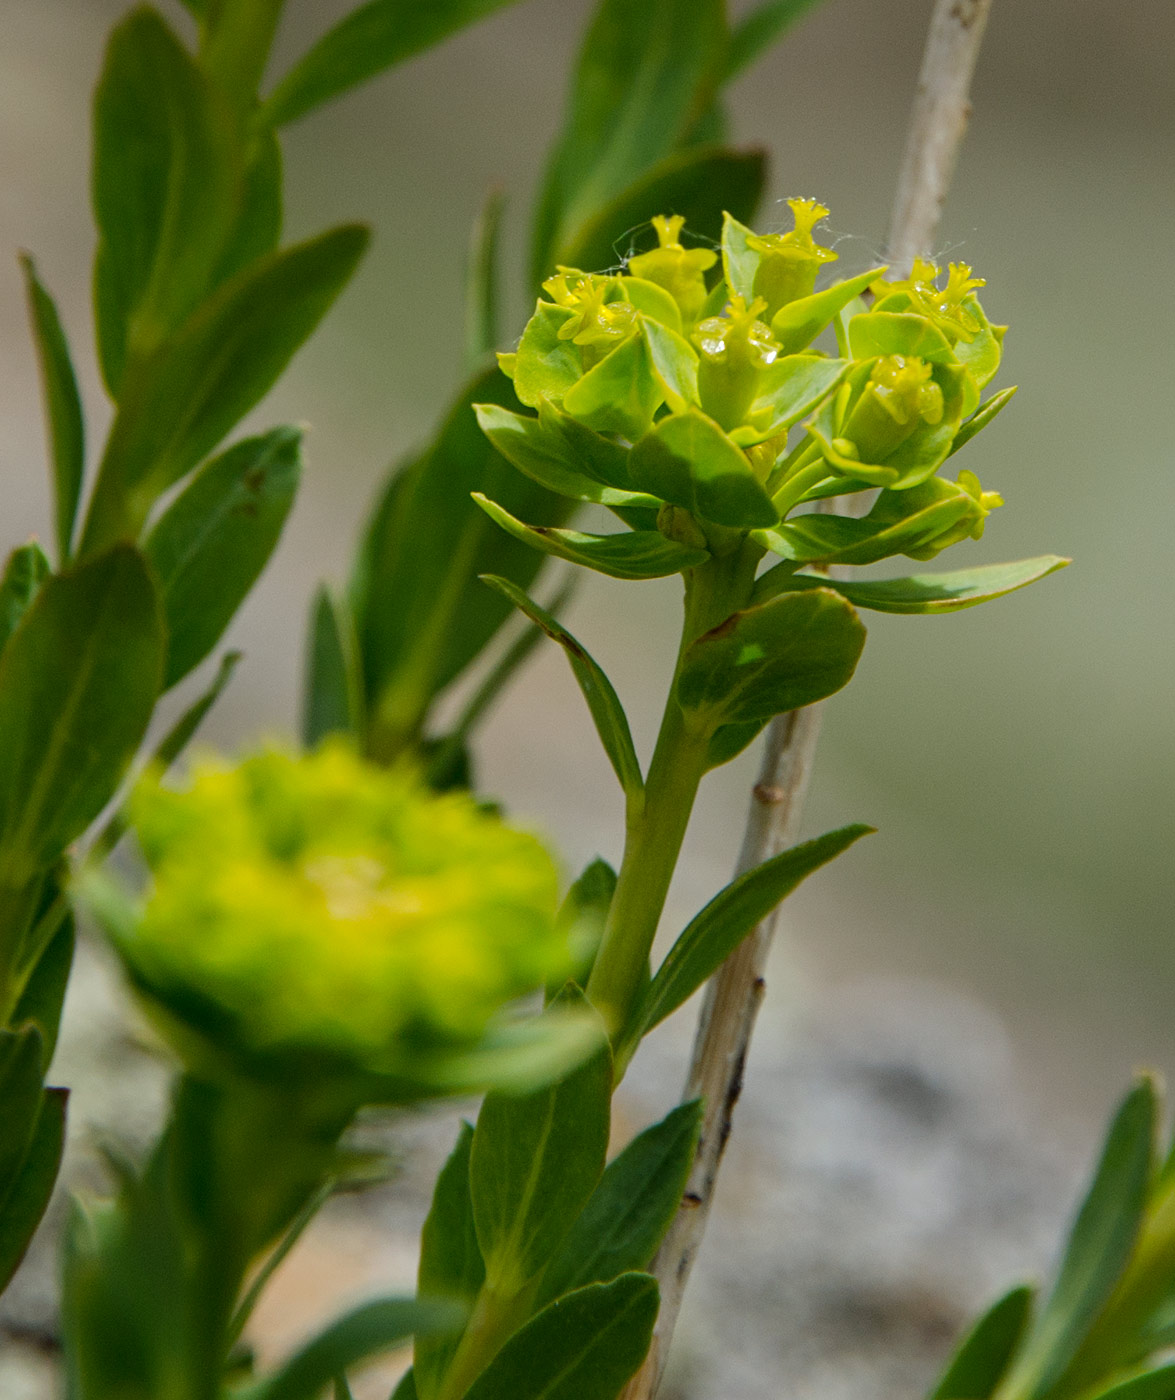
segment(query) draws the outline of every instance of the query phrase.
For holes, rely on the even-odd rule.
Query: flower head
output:
[[[748,247],[761,255],[754,281],[754,294],[764,298],[767,320],[771,319],[782,306],[813,291],[816,276],[823,265],[839,258],[834,251],[815,242],[812,231],[817,223],[829,215],[828,208],[814,199],[793,199],[787,201],[794,218],[794,230],[785,234],[755,235],[748,239]]]
[[[583,273],[576,269],[560,266],[555,276],[546,280],[542,285],[555,304],[574,313],[559,329],[558,338],[581,346],[611,348],[631,333],[636,324],[636,309],[625,301],[612,296],[614,279]]]
[[[679,215],[670,217],[658,215],[651,220],[659,241],[658,248],[631,258],[628,264],[629,274],[658,284],[673,296],[681,311],[683,322],[689,324],[696,320],[707,295],[704,274],[716,264],[719,256],[712,249],[686,248],[680,243],[680,234],[685,222],[684,217]]]

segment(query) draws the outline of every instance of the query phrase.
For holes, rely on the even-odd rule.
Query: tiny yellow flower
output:
[[[716,264],[719,256],[712,249],[685,248],[679,240],[685,221],[683,215],[670,216],[655,216],[652,221],[659,240],[658,248],[630,258],[627,269],[631,275],[659,284],[673,296],[681,311],[683,322],[688,325],[697,319],[707,295],[704,274]]]

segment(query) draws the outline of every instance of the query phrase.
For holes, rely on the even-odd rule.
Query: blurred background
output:
[[[870,642],[852,689],[830,701],[806,826],[812,833],[855,819],[880,830],[789,902],[748,1109],[747,1141],[782,1141],[797,1059],[781,1049],[792,1026],[811,1057],[849,1045],[870,1064],[891,1045],[966,1096],[982,1080],[984,1113],[1013,1113],[1033,1158],[1006,1181],[1039,1183],[1001,1226],[1015,1242],[985,1259],[980,1275],[1047,1259],[1048,1231],[1112,1101],[1138,1065],[1175,1069],[1171,1008],[1175,986],[1175,676],[1169,534],[1175,513],[1175,448],[1172,443],[1175,184],[1175,9],[1168,0],[996,0],[974,88],[975,111],[935,253],[975,264],[993,320],[1011,322],[1000,383],[1022,386],[1013,408],[968,451],[968,465],[1007,499],[982,541],[953,553],[949,567],[1050,552],[1073,556],[1074,567],[1024,593],[947,619],[869,615]],[[527,0],[288,131],[289,237],[350,217],[374,224],[374,248],[341,302],[252,422],[308,421],[308,475],[279,553],[227,639],[247,656],[204,736],[227,747],[296,729],[306,604],[316,580],[343,578],[359,525],[387,465],[427,435],[461,377],[462,262],[470,224],[491,185],[510,194],[507,283],[515,334],[527,314],[521,273],[530,196],[557,123],[588,0]],[[48,527],[40,404],[15,255],[27,247],[62,305],[95,442],[108,415],[91,350],[88,104],[107,28],[126,7],[120,0],[0,0],[0,269],[0,471],[4,549]],[[772,176],[759,227],[786,227],[785,195],[815,195],[828,204],[843,274],[863,269],[881,253],[930,0],[827,0],[732,92],[735,138],[771,151]],[[482,734],[480,785],[555,839],[572,871],[594,854],[619,855],[620,799],[561,657],[541,652]],[[647,753],[671,663],[679,601],[675,581],[624,586],[591,576],[580,590],[568,620],[612,676]],[[756,758],[753,753],[709,780],[665,924],[671,934],[730,874]],[[689,1028],[680,1016],[635,1082],[633,1115],[674,1089]],[[348,6],[341,0],[290,0],[278,61],[288,61]],[[1021,1149],[993,1149],[987,1140],[998,1177]],[[848,1134],[868,1146],[868,1122],[858,1117]],[[731,1176],[755,1169],[749,1146]]]

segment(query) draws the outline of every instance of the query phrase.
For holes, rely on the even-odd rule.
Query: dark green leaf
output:
[[[354,1400],[354,1397],[347,1382],[345,1377],[340,1376],[335,1380],[334,1395],[334,1400]]]
[[[1045,1396],[1068,1366],[1127,1265],[1140,1231],[1153,1163],[1158,1106],[1155,1085],[1145,1077],[1136,1084],[1120,1106],[1111,1125],[1094,1178],[1072,1226],[1054,1287],[1005,1383],[1008,1393],[1030,1400]]]
[[[753,720],[739,723],[726,724],[719,727],[711,738],[707,753],[707,770],[723,766],[745,750],[758,737],[768,720]]]
[[[31,1021],[41,1034],[43,1070],[47,1071],[55,1050],[64,998],[72,965],[75,942],[74,917],[66,907],[62,912],[54,933],[34,966],[10,1020],[14,1027]],[[58,899],[60,894],[54,881],[51,889]]]
[[[614,1400],[647,1355],[659,1303],[657,1284],[649,1275],[629,1273],[608,1284],[593,1284],[551,1304],[510,1339],[466,1394],[466,1400]]]
[[[329,733],[361,735],[363,724],[362,684],[352,615],[344,601],[336,597],[326,585],[320,585],[312,606],[306,665],[306,682],[304,696],[303,741],[307,747],[313,747]]]
[[[834,582],[825,579],[793,575],[788,587],[834,589],[856,606],[884,612],[911,614],[954,612],[1010,593],[1062,569],[1071,561],[1055,556],[1044,556],[1034,559],[943,573],[918,575],[894,580]]]
[[[238,210],[243,170],[231,109],[209,84],[186,49],[154,10],[140,5],[112,32],[95,98],[92,195],[100,239],[95,272],[99,343],[106,382],[116,399],[121,394],[124,366],[139,355],[153,351],[208,294]]]
[[[611,577],[631,580],[660,578],[683,572],[704,562],[709,557],[707,550],[678,544],[657,531],[635,531],[606,535],[587,534],[576,530],[529,526],[517,520],[501,507],[480,493],[474,493],[473,498],[493,521],[510,534],[542,552]]]
[[[665,417],[633,447],[628,463],[633,485],[706,519],[738,529],[762,528],[775,524],[779,517],[744,453],[732,442],[715,421],[693,407]]]
[[[721,0],[651,0],[635,7],[630,0],[602,0],[587,34],[579,60],[565,125],[548,166],[536,216],[532,269],[535,285],[566,257],[565,250],[581,246],[580,230],[654,165],[672,153],[713,101],[726,61],[726,25]]]
[[[39,280],[31,257],[25,255],[21,260],[25,275],[29,308],[41,375],[53,469],[54,513],[58,557],[63,566],[69,562],[73,528],[84,473],[84,423],[81,403],[67,343],[54,302]]]
[[[0,870],[6,880],[18,883],[50,863],[88,825],[112,796],[146,728],[159,689],[165,641],[156,592],[141,555],[128,546],[119,546],[81,566],[47,581],[0,658]]]
[[[59,1170],[64,1142],[67,1091],[63,1089],[47,1089],[44,1093],[35,1131],[19,1177],[0,1208],[0,1293],[4,1290],[22,1260],[48,1204]]]
[[[391,1298],[364,1304],[338,1320],[296,1354],[275,1374],[250,1393],[250,1400],[317,1400],[321,1392],[349,1368],[405,1342],[409,1337],[433,1330],[451,1328],[454,1317],[454,1307],[427,1300]]]
[[[599,1182],[606,1161],[613,1069],[606,1035],[601,1023],[597,1049],[585,1062],[555,1083],[524,1096],[490,1093],[482,1104],[472,1145],[470,1176],[474,1221],[489,1283],[508,1294],[517,1290],[546,1266]],[[584,1007],[583,994],[570,987],[553,1006]]]
[[[157,579],[169,638],[163,689],[170,688],[191,671],[212,650],[269,560],[294,499],[301,471],[300,430],[286,427],[238,443],[204,466],[154,525],[143,546]]]
[[[18,1030],[0,1030],[0,1210],[7,1194],[14,1188],[34,1134],[42,1105],[44,1065],[43,1042],[39,1028],[31,1023]]]
[[[1008,404],[1017,392],[1017,386],[1011,386],[993,395],[979,407],[977,411],[961,425],[952,442],[949,455],[953,455],[973,437],[989,425]]]
[[[941,1379],[930,1393],[929,1400],[989,1400],[1006,1371],[1029,1323],[1035,1290],[1026,1285],[1011,1290],[997,1301],[976,1323],[960,1344]]]
[[[499,312],[499,245],[505,198],[501,190],[492,190],[474,226],[466,271],[466,360],[471,371],[478,369],[482,363],[500,345]]]
[[[268,391],[348,281],[366,245],[368,231],[358,226],[344,226],[258,261],[224,286],[191,317],[172,341],[130,376],[109,438],[83,538],[83,549],[90,553],[111,540],[137,534],[156,496],[194,467]]]
[[[540,1306],[587,1284],[610,1281],[624,1273],[647,1268],[680,1205],[697,1146],[702,1120],[702,1101],[695,1100],[677,1106],[663,1120],[642,1132],[609,1164],[595,1192],[544,1275],[539,1296]]]
[[[508,599],[564,650],[587,704],[602,744],[625,793],[632,799],[643,790],[643,781],[628,722],[622,704],[606,675],[582,645],[548,613],[508,580],[494,576],[485,576],[484,581]]]
[[[25,545],[14,549],[10,555],[0,585],[0,652],[27,611],[51,571],[50,563],[35,540]]]
[[[717,241],[721,234],[723,215],[728,209],[745,221],[754,217],[766,175],[766,158],[762,150],[737,151],[713,144],[674,152],[642,174],[576,231],[573,242],[558,255],[572,265],[589,271],[617,266],[630,250],[620,242],[660,213],[679,213],[686,218],[686,234],[704,243]]]
[[[215,279],[216,286],[235,275],[254,261],[272,254],[279,245],[283,219],[283,166],[281,150],[276,133],[261,129],[254,134],[254,143],[244,175],[244,182],[238,217],[221,257]]]
[[[1130,1378],[1099,1392],[1091,1392],[1097,1400],[1172,1400],[1175,1395],[1175,1365],[1169,1364]]]
[[[723,889],[686,927],[656,972],[634,1020],[634,1028],[629,1037],[634,1043],[684,1003],[717,969],[731,952],[809,875],[836,857],[873,828],[857,823],[788,849],[744,874]]]
[[[865,631],[851,606],[829,588],[819,591],[786,594],[736,614],[690,645],[683,657],[677,688],[679,704],[703,723],[714,726],[760,720],[814,703],[840,689],[851,678],[864,644]]]
[[[474,1129],[467,1123],[462,1123],[457,1143],[436,1181],[430,1210],[421,1234],[421,1255],[418,1276],[418,1293],[423,1297],[455,1300],[470,1309],[486,1276],[474,1225],[470,1186],[470,1156]],[[435,1333],[417,1340],[414,1351],[415,1385],[421,1400],[432,1400],[438,1393],[461,1336],[460,1327],[448,1333]]]
[[[512,0],[427,0],[371,0],[351,12],[321,38],[281,81],[262,106],[261,119],[273,125],[285,124],[360,83],[434,45],[457,30],[501,8]]]
[[[760,57],[763,53],[817,4],[821,0],[765,0],[759,6],[741,18],[733,27],[727,61],[726,79],[736,76]]]
[[[414,1369],[410,1368],[401,1379],[389,1400],[418,1400],[418,1394],[415,1382]]]

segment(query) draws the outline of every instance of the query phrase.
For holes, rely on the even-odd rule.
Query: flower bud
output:
[[[939,487],[952,489],[970,500],[969,508],[964,516],[946,531],[930,540],[923,542],[919,549],[906,551],[911,557],[921,561],[930,560],[943,550],[967,538],[978,540],[983,536],[987,515],[1004,504],[1002,496],[996,492],[983,490],[976,475],[965,469],[959,473],[957,484],[935,479]]]
[[[813,199],[788,199],[794,218],[794,229],[788,234],[755,235],[747,240],[747,246],[761,256],[754,279],[753,293],[765,301],[765,319],[769,322],[785,304],[813,293],[817,273],[823,265],[839,258],[837,253],[813,241],[812,232],[815,225],[829,214],[829,209]]]
[[[709,543],[706,535],[694,518],[691,512],[682,507],[664,501],[659,510],[657,516],[657,530],[669,540],[688,547],[706,549]]]
[[[780,353],[780,346],[760,316],[766,305],[762,298],[755,298],[748,307],[742,297],[733,296],[722,315],[708,318],[697,326],[692,339],[700,351],[698,375],[698,391],[702,408],[728,432],[741,425],[758,394],[761,371],[769,367]]]
[[[670,216],[655,216],[652,221],[659,240],[659,248],[629,258],[628,270],[632,275],[658,284],[672,295],[680,309],[683,323],[688,326],[697,319],[707,296],[704,274],[715,265],[719,257],[713,250],[701,248],[685,249],[678,238],[685,221],[683,215]]]
[[[915,356],[891,355],[877,359],[866,385],[847,421],[842,436],[855,446],[855,455],[865,462],[882,462],[913,433],[921,423],[938,424],[943,417],[943,395],[941,387],[932,379],[933,365]]]

